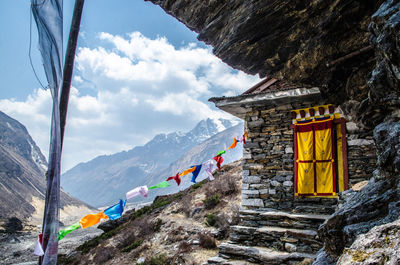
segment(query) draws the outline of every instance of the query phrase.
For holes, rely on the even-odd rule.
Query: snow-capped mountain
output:
[[[88,162],[79,164],[62,175],[62,180],[61,184],[64,189],[74,196],[92,205],[100,207],[114,203],[128,191],[127,189],[142,185],[149,184],[149,179],[156,180],[154,174],[159,172],[168,167],[179,158],[195,146],[203,142],[213,136],[237,124],[239,122],[230,120],[218,119],[209,119],[200,121],[191,131],[186,133],[178,132],[157,135],[150,141],[143,146],[137,146],[130,150],[110,155],[100,156]]]

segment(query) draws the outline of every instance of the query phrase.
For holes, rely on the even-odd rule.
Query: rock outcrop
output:
[[[400,223],[398,219],[397,221],[380,226],[375,227],[365,234],[357,238],[350,248],[346,249],[336,264],[340,265],[345,265],[349,264],[356,265],[390,264],[399,264],[400,260],[400,241],[399,237]]]
[[[369,110],[373,109],[376,115],[369,115],[362,121],[371,126],[375,126],[385,118],[390,118],[399,119],[399,115],[398,111],[400,104],[399,100],[400,92],[400,49],[399,45],[400,35],[400,2],[393,0],[386,0],[372,16],[372,22],[369,27],[371,34],[371,43],[375,46],[376,62],[375,67],[372,72],[368,84],[370,90],[368,99],[363,104]],[[383,112],[387,115],[382,115]]]
[[[222,1],[213,0],[201,1],[173,0],[149,0],[161,7],[169,14],[175,17],[192,30],[199,33],[198,39],[213,46],[214,54],[233,67],[248,73],[272,76],[301,85],[321,87],[326,95],[341,102],[345,94],[350,99],[361,101],[367,97],[367,77],[373,68],[374,64],[374,50],[370,47],[368,26],[371,21],[371,17],[383,1],[359,1],[343,0],[331,2],[321,1],[293,1],[289,0],[279,1],[240,0]],[[343,60],[337,60],[354,52],[359,55]]]
[[[373,249],[367,252],[359,250],[369,248],[369,240],[363,241],[364,233],[372,234],[376,232],[367,232],[377,225],[377,230],[386,228],[385,224],[396,221],[400,216],[400,194],[399,190],[400,150],[399,94],[400,90],[400,76],[399,72],[400,62],[400,49],[398,45],[400,25],[400,2],[388,0],[380,7],[372,17],[373,21],[370,25],[373,36],[372,40],[375,44],[377,57],[376,66],[368,83],[370,88],[369,97],[363,103],[360,109],[366,111],[369,116],[364,116],[363,123],[369,127],[375,126],[374,135],[378,158],[377,163],[377,168],[374,173],[374,177],[364,189],[350,197],[342,206],[320,229],[320,235],[325,242],[325,250],[333,257],[338,257],[343,253],[343,257],[339,259],[339,264],[348,264],[350,256],[350,261],[359,259],[357,264],[373,264],[373,261],[380,260],[389,264],[389,259],[384,260],[386,254],[382,252],[378,255],[372,255]],[[399,251],[398,243],[393,243],[394,252]],[[357,241],[351,245],[358,235]],[[342,250],[351,246],[350,250]],[[374,240],[379,240],[379,234]]]

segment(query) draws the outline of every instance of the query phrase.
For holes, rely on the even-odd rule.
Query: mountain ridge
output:
[[[25,223],[40,224],[41,218],[43,213],[44,201],[46,191],[45,174],[47,163],[45,158],[24,125],[4,113],[0,111],[0,202],[0,224],[6,222],[10,217],[15,217],[21,220]],[[92,208],[61,190],[60,197],[61,215],[67,214],[64,210],[69,211],[73,209],[78,209],[90,211]]]
[[[73,195],[88,203],[99,207],[107,205],[115,202],[121,194],[127,193],[127,188],[139,186],[158,181],[157,174],[167,168],[183,155],[196,145],[200,144],[212,136],[222,132],[229,126],[230,128],[237,123],[229,120],[216,120],[207,119],[199,122],[193,129],[186,133],[179,132],[175,132],[167,134],[158,134],[150,141],[144,145],[135,147],[127,151],[123,151],[112,155],[99,156],[88,162],[80,164],[64,173],[62,176],[62,186]],[[97,193],[103,194],[99,197]]]

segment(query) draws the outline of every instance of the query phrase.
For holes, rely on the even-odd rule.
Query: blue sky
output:
[[[161,8],[143,0],[94,0],[85,2],[77,53],[63,154],[63,171],[80,162],[87,161],[98,155],[113,153],[143,144],[159,133],[190,130],[196,123],[205,118],[229,118],[226,113],[220,111],[207,101],[208,97],[239,94],[258,81],[258,77],[250,76],[232,69],[213,56],[210,48],[196,39],[196,33],[192,32],[174,18],[166,14]],[[44,153],[47,154],[51,103],[49,92],[41,88],[34,75],[28,57],[30,29],[30,0],[1,0],[0,5],[0,25],[2,33],[0,37],[0,77],[2,81],[0,92],[0,110],[23,123]],[[32,20],[32,60],[40,80],[46,84],[37,45],[36,25]],[[74,1],[64,1],[64,44],[67,40]]]

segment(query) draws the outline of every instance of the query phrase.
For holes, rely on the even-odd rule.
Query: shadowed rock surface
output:
[[[221,1],[212,0],[202,1],[174,0],[150,0],[181,21],[189,28],[199,34],[197,39],[213,46],[214,54],[230,65],[247,73],[273,76],[279,79],[302,85],[321,87],[327,96],[342,101],[343,97],[336,97],[346,94],[349,99],[361,100],[367,97],[366,84],[366,77],[372,70],[375,62],[373,49],[340,63],[327,67],[328,64],[348,54],[370,45],[368,27],[371,17],[383,1],[357,1],[343,0],[331,2],[327,1],[294,1],[290,0],[280,1],[239,0]]]

